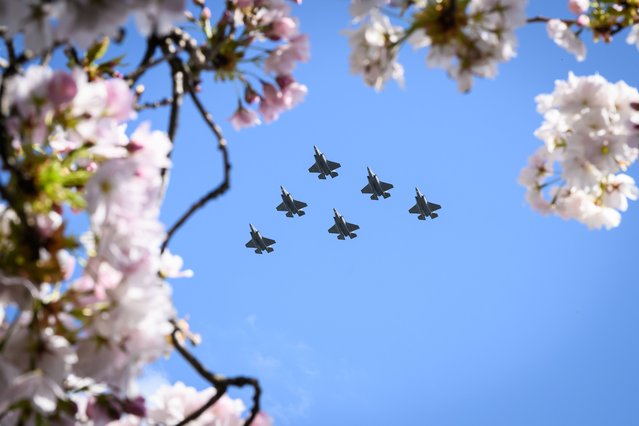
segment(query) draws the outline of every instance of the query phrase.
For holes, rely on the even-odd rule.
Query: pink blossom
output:
[[[107,110],[110,116],[119,121],[125,121],[135,118],[136,114],[134,108],[134,97],[128,85],[122,79],[109,79],[105,83],[107,98]]]
[[[269,123],[277,119],[282,111],[286,109],[286,106],[283,97],[282,92],[277,90],[273,85],[267,83],[263,83],[263,95],[261,100],[259,109],[264,118],[265,122]]]
[[[236,111],[230,118],[231,123],[236,130],[252,127],[261,123],[255,111],[244,108],[240,106]]]
[[[577,20],[577,24],[582,27],[588,27],[590,24],[590,19],[588,15],[582,14],[578,16]]]
[[[78,89],[74,78],[68,73],[61,71],[56,71],[49,81],[47,86],[49,99],[56,107],[69,102],[76,96]]]
[[[590,4],[590,0],[569,0],[568,3],[568,8],[574,13],[578,15],[581,14],[585,13],[588,9]]]
[[[277,74],[291,74],[295,68],[296,62],[306,62],[310,57],[308,37],[304,34],[301,34],[291,39],[291,43],[279,47],[271,52],[269,56],[265,61],[264,67],[266,72],[273,72]]]
[[[309,89],[304,85],[297,82],[292,82],[285,87],[282,91],[282,96],[284,103],[289,110],[294,107],[303,100],[306,95]]]
[[[255,418],[252,424],[252,426],[272,426],[273,422],[271,418],[264,412],[259,412]]]
[[[286,39],[287,40],[293,38],[297,33],[298,25],[296,21],[292,18],[288,16],[285,16],[281,18],[274,21],[271,25],[271,29],[267,32],[268,37],[274,40]]]

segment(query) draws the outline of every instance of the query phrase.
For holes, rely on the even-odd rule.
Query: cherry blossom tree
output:
[[[187,346],[200,341],[173,306],[168,278],[191,277],[179,256],[168,251],[171,239],[201,208],[230,188],[230,161],[227,141],[199,95],[206,74],[221,84],[232,81],[242,88],[240,96],[229,101],[229,120],[236,130],[271,122],[303,101],[308,89],[293,76],[297,63],[309,61],[309,41],[292,12],[299,0],[230,0],[214,2],[215,13],[201,0],[188,4],[183,0],[115,0],[108,2],[65,0],[0,1],[0,33],[5,47],[0,62],[0,319],[0,424],[185,425],[270,425],[272,419],[260,410],[260,383],[253,377],[226,377],[208,370]],[[403,44],[427,50],[426,66],[444,69],[463,93],[471,90],[474,78],[496,78],[499,64],[515,58],[517,47],[516,30],[526,24],[543,23],[554,42],[583,61],[587,54],[581,38],[587,34],[606,43],[628,28],[627,43],[639,45],[639,1],[567,1],[568,19],[525,16],[526,0],[351,0],[351,28],[344,31],[351,47],[350,68],[368,85],[381,92],[388,80],[403,81],[403,69],[398,57]],[[622,213],[639,194],[633,178],[624,173],[639,156],[638,120],[639,92],[623,82],[611,83],[599,75],[581,77],[570,74],[566,80],[558,80],[552,93],[539,95],[536,100],[543,122],[535,134],[543,143],[518,176],[530,205],[541,213],[579,220],[591,228],[619,227]],[[222,158],[223,180],[166,229],[158,218],[171,169],[171,153],[184,97],[190,98],[214,137]],[[212,385],[201,392],[180,382],[161,388],[147,400],[141,396],[135,382],[145,366],[174,351]],[[110,57],[109,44],[128,42],[124,24],[133,15],[137,29],[146,39],[146,50],[126,57],[138,65],[123,75],[122,57]],[[163,64],[167,65],[170,94],[149,93],[157,100],[143,101],[148,95],[139,81],[147,72]],[[168,123],[145,122],[131,130],[126,125],[147,109],[169,108]],[[85,233],[76,236],[68,228],[70,212],[86,214],[89,226]],[[252,387],[251,403],[228,397],[229,387]],[[68,67],[51,69],[51,57],[62,52]]]

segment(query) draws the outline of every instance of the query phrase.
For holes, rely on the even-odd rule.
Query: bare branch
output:
[[[137,68],[132,72],[128,75],[124,77],[125,81],[132,87],[150,66],[154,54],[158,46],[158,40],[154,33],[147,39],[147,43],[145,52]]]
[[[227,391],[229,386],[243,387],[248,386],[252,387],[254,391],[253,398],[253,404],[249,416],[243,426],[250,426],[259,412],[260,408],[261,387],[256,379],[247,377],[240,376],[232,378],[226,378],[211,372],[192,354],[183,345],[177,335],[182,332],[176,322],[172,321],[174,329],[171,335],[172,343],[176,349],[182,356],[195,370],[199,375],[208,381],[216,390],[216,394],[209,399],[206,403],[197,410],[190,414],[174,426],[183,426],[196,419],[219,400]]]
[[[162,246],[162,251],[164,251],[172,237],[189,219],[195,213],[202,208],[209,202],[224,194],[230,187],[230,172],[231,168],[227,146],[227,142],[222,133],[221,129],[213,120],[212,116],[205,108],[191,84],[187,82],[186,87],[189,94],[201,115],[211,130],[218,140],[218,148],[222,154],[224,173],[223,181],[216,187],[204,195],[189,208],[167,232],[167,236]]]
[[[139,104],[135,105],[135,109],[136,111],[140,111],[150,109],[155,109],[172,104],[173,103],[173,99],[172,97],[168,97],[156,101]]]
[[[525,21],[528,23],[546,23],[552,19],[555,19],[542,16],[536,16],[534,17],[529,18]],[[576,20],[564,19],[558,19],[562,22],[569,26],[577,23],[577,21]]]

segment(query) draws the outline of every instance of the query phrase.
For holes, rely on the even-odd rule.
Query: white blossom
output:
[[[558,19],[552,19],[547,22],[547,28],[548,36],[558,45],[574,55],[578,61],[583,61],[586,56],[586,47],[582,40],[562,21]]]
[[[349,59],[351,74],[362,74],[366,83],[377,90],[381,90],[387,81],[392,78],[402,85],[403,81],[403,68],[397,61],[398,47],[393,45],[401,36],[403,32],[402,28],[392,25],[387,17],[375,11],[371,11],[367,20],[358,29],[347,31],[351,48],[351,53]]]

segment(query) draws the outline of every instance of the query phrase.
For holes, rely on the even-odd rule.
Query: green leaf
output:
[[[87,50],[85,59],[87,64],[92,64],[95,60],[99,59],[105,55],[108,49],[109,45],[109,38],[104,36],[101,40],[97,41]]]

